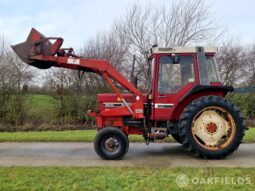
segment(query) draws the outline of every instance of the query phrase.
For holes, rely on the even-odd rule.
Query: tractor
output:
[[[106,60],[91,59],[85,58],[75,55],[72,48],[61,48],[64,39],[57,37],[46,37],[35,29],[33,28],[30,33],[25,42],[12,46],[13,50],[23,62],[40,69],[47,69],[53,67],[57,67],[66,68],[83,72],[91,72],[96,73],[102,76],[110,86],[114,93],[98,94],[98,108],[94,111],[88,111],[88,115],[95,117],[98,131],[94,143],[94,147],[97,154],[104,159],[122,159],[128,151],[129,147],[129,141],[128,136],[132,134],[137,134],[143,136],[146,143],[155,142],[166,138],[170,135],[179,143],[196,156],[205,159],[219,159],[224,158],[237,150],[242,141],[246,129],[243,118],[238,108],[224,97],[235,89],[231,86],[224,86],[220,80],[220,76],[217,70],[215,59],[216,48],[208,47],[160,47],[154,46],[149,49],[147,62],[148,66],[148,87],[146,92],[142,92],[129,80],[124,77]],[[120,87],[126,91],[121,91]]]

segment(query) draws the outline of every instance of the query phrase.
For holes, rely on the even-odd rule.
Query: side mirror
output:
[[[131,77],[130,80],[130,81],[137,89],[138,78],[136,77]]]

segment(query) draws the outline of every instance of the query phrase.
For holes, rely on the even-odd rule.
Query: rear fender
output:
[[[186,93],[179,101],[176,105],[174,109],[171,119],[175,120],[179,120],[181,114],[186,106],[190,104],[193,101],[199,98],[199,97],[212,95],[217,96],[225,97],[225,95],[229,92],[231,92],[235,89],[231,86],[196,86]]]

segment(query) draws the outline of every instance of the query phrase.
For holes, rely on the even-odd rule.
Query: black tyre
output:
[[[171,135],[174,139],[175,141],[181,144],[182,144],[182,142],[181,138],[179,134],[171,134]]]
[[[193,152],[198,158],[217,159],[224,158],[232,153],[237,150],[242,141],[245,131],[245,127],[243,118],[238,108],[233,104],[227,100],[222,97],[214,96],[206,96],[198,99],[194,101],[189,105],[185,108],[180,118],[179,128],[179,132],[183,144],[187,150]]]
[[[101,158],[110,160],[121,159],[127,153],[129,146],[129,142],[127,137],[123,131],[118,128],[114,127],[106,127],[108,128],[104,128],[97,133],[94,143],[94,147],[96,152]]]

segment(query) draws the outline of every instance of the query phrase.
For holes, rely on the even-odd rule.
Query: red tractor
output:
[[[96,153],[104,159],[120,159],[127,153],[129,146],[128,134],[137,134],[142,135],[147,143],[166,138],[171,134],[176,141],[180,143],[197,156],[201,158],[216,159],[223,158],[234,152],[239,146],[244,135],[245,129],[244,120],[238,108],[233,104],[224,98],[227,93],[234,90],[232,86],[223,86],[215,64],[214,56],[216,51],[214,48],[204,47],[195,47],[191,48],[183,47],[164,48],[152,47],[148,54],[148,71],[149,75],[148,84],[148,93],[141,93],[133,84],[126,79],[105,60],[88,59],[80,57],[74,54],[72,48],[65,49],[61,48],[63,42],[63,38],[48,38],[43,35],[34,29],[32,29],[27,39],[24,43],[18,44],[12,47],[18,56],[26,63],[41,69],[47,69],[54,66],[87,72],[93,72],[102,76],[110,86],[115,94],[98,94],[98,112],[91,111],[87,114],[96,118],[98,131],[94,144]],[[128,93],[120,93],[119,86],[127,90]]]

